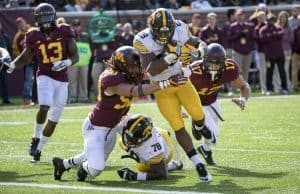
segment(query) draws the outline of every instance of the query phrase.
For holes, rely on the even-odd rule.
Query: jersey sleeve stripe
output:
[[[148,52],[148,49],[144,46],[145,45],[138,40],[135,40],[133,45],[135,49],[136,49],[140,52]]]

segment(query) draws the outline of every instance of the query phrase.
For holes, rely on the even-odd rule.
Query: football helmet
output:
[[[219,79],[221,76],[225,68],[226,52],[224,48],[220,44],[216,43],[213,43],[208,45],[206,53],[203,58],[204,68],[205,71],[208,75],[211,80],[211,81],[215,81]]]
[[[144,115],[140,114],[138,114],[131,116],[131,117],[127,122],[127,124],[123,127],[122,136],[122,141],[124,145],[128,148],[138,147],[140,145],[147,140],[152,136],[151,131],[153,127],[153,125],[152,120],[148,117]]]
[[[56,12],[54,8],[51,4],[45,3],[40,3],[34,10],[34,15],[35,21],[38,27],[40,27],[41,31],[44,32],[48,32],[52,30],[55,26],[56,16]]]
[[[129,46],[120,46],[113,54],[111,60],[114,69],[123,73],[128,81],[132,82],[137,84],[138,83],[142,81],[143,77],[143,72],[142,67],[140,61],[140,57],[138,53],[133,47]]]
[[[150,31],[153,37],[153,38],[158,44],[163,45],[167,44],[168,42],[172,37],[174,33],[175,29],[175,20],[171,12],[168,10],[164,8],[160,8],[153,12],[149,18],[149,23]]]

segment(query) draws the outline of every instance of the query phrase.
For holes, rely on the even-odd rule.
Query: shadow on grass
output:
[[[224,166],[217,166],[213,169],[218,173],[215,174],[225,174],[232,177],[246,177],[263,178],[279,178],[284,176],[288,174],[283,172],[275,173],[267,173],[248,171],[250,170]]]
[[[11,182],[31,182],[37,178],[35,177],[44,176],[48,176],[51,174],[49,173],[40,173],[26,174],[20,175],[19,173],[11,171],[0,171],[0,181]],[[19,181],[17,180],[22,179]],[[26,180],[27,179],[29,180]]]

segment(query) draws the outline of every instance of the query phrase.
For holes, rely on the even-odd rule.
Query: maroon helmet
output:
[[[204,68],[205,71],[209,76],[211,80],[211,81],[215,81],[220,78],[223,72],[225,67],[226,53],[226,52],[222,45],[221,45],[217,43],[213,43],[208,45],[206,53],[203,58]]]
[[[56,26],[55,21],[56,23],[56,12],[54,8],[51,4],[45,3],[40,3],[34,10],[34,15],[35,21],[38,27],[40,27],[41,31],[46,32],[48,32],[52,30]]]
[[[143,76],[143,72],[140,61],[140,57],[138,53],[133,47],[129,46],[121,46],[113,53],[112,58],[112,62],[113,68],[120,72],[124,74],[127,80],[136,84],[142,81]]]

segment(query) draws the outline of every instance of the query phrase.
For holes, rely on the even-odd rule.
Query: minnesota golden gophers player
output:
[[[61,115],[67,100],[68,88],[67,67],[77,62],[78,60],[78,55],[75,40],[75,34],[73,30],[69,25],[65,24],[56,25],[56,13],[54,8],[51,4],[45,3],[40,3],[34,10],[34,16],[37,27],[30,29],[26,34],[25,42],[26,46],[22,53],[12,62],[9,65],[7,71],[11,73],[15,68],[19,68],[32,62],[33,55],[37,57],[38,64],[37,77],[37,83],[39,108],[36,119],[32,141],[30,146],[29,153],[33,158],[32,162],[36,162],[40,161],[41,152],[50,137],[53,133]],[[47,117],[48,115],[48,121],[44,128],[44,126]],[[43,126],[44,129],[42,133]]]
[[[141,84],[143,76],[143,71],[140,62],[140,58],[138,53],[133,47],[127,46],[122,46],[114,52],[110,60],[105,63],[109,66],[99,77],[99,88],[97,102],[93,110],[85,120],[82,126],[82,134],[84,138],[84,151],[80,154],[65,160],[57,157],[53,158],[54,172],[54,176],[55,180],[60,180],[64,172],[70,168],[79,165],[77,173],[77,181],[84,181],[88,175],[91,177],[95,177],[101,174],[105,167],[105,162],[115,145],[116,139],[116,132],[120,131],[119,122],[121,121],[122,117],[126,115],[130,108],[133,97],[148,95],[158,90],[183,84],[187,81],[187,78],[179,76],[174,76],[170,79],[152,83],[150,84]]]
[[[205,123],[208,127],[207,130],[203,130],[199,133],[193,129],[194,137],[199,141],[203,135],[204,143],[197,148],[199,152],[204,158],[209,165],[214,165],[216,164],[213,159],[212,156],[211,146],[217,142],[218,134],[219,136],[218,124],[221,119],[222,122],[221,112],[221,108],[218,100],[217,99],[218,93],[221,88],[225,83],[232,82],[233,86],[239,89],[241,94],[239,98],[233,98],[232,101],[236,104],[244,111],[246,101],[247,101],[250,95],[250,88],[248,84],[239,73],[239,68],[235,61],[231,59],[226,59],[226,54],[225,50],[221,45],[216,43],[211,43],[213,44],[208,45],[207,52],[204,56],[204,60],[194,61],[189,67],[192,71],[190,78],[191,81],[198,93],[202,103],[205,115]]]
[[[179,20],[175,20],[172,14],[168,9],[160,8],[153,12],[149,18],[149,28],[147,28],[138,33],[135,37],[133,45],[139,51],[141,58],[141,63],[148,73],[151,81],[158,81],[167,79],[172,76],[183,74],[188,77],[189,75],[183,73],[182,64],[182,53],[184,45],[190,45],[198,49],[192,54],[196,57],[200,57],[202,48],[203,41],[196,37],[191,35],[187,24]],[[192,140],[188,132],[186,131],[183,119],[181,115],[181,107],[183,107],[192,118],[194,125],[198,130],[202,130],[206,128],[204,124],[204,115],[201,103],[193,85],[189,81],[185,84],[176,88],[170,88],[160,91],[154,93],[157,105],[161,113],[165,118],[175,133],[176,138],[178,142],[195,166],[198,173],[199,177],[202,182],[209,182],[212,176],[208,173],[197,152],[193,145]]]

